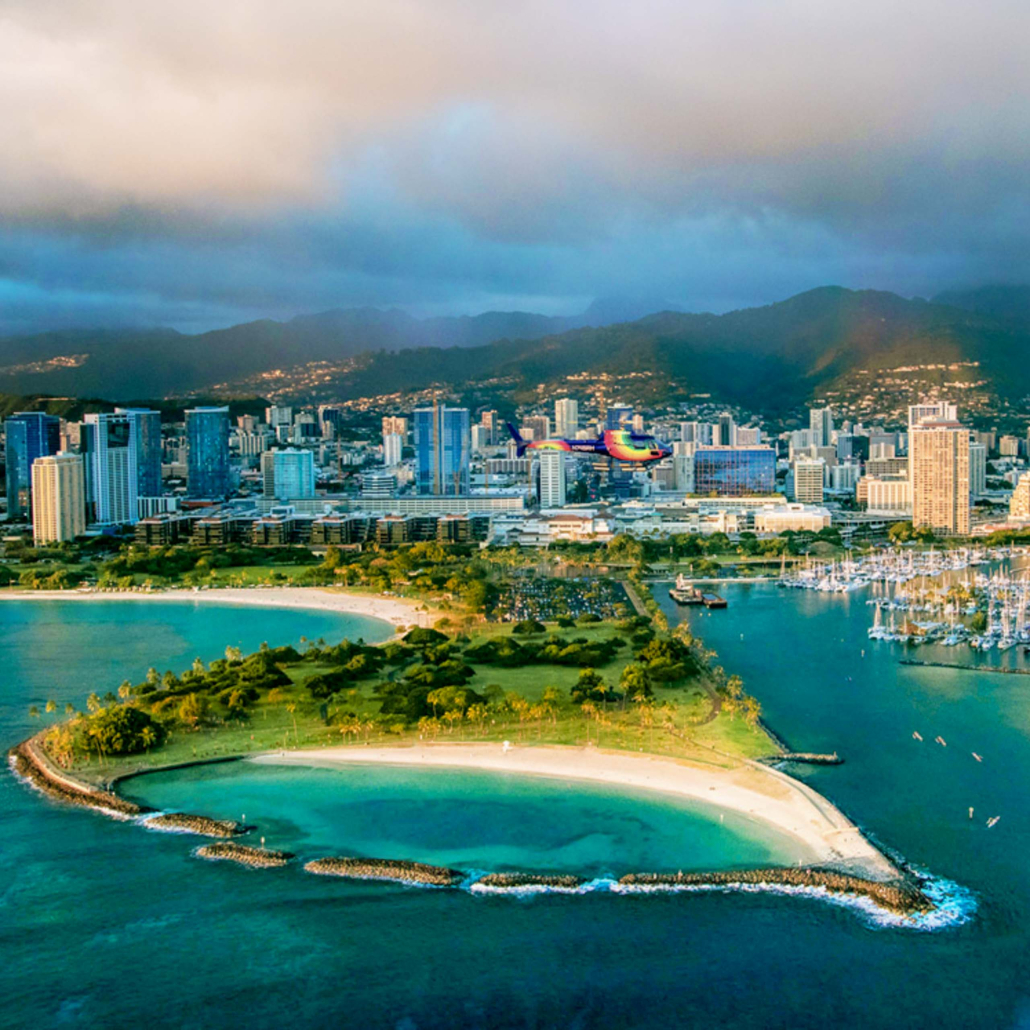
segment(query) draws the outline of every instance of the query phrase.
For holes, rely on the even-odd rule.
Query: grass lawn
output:
[[[554,714],[493,708],[482,722],[445,723],[431,739],[439,742],[512,741],[523,744],[593,745],[608,749],[651,753],[726,767],[736,765],[740,759],[767,756],[777,750],[763,731],[724,711],[708,722],[713,703],[707,682],[695,676],[672,686],[659,686],[650,705],[611,703],[588,712],[566,700]],[[330,671],[330,666],[306,662],[283,667],[293,683],[260,698],[244,718],[193,730],[175,727],[162,747],[121,760],[99,763],[96,757],[76,760],[75,772],[94,782],[104,782],[130,771],[278,749],[375,744],[412,744],[424,739],[417,726],[379,717],[380,702],[373,696],[373,685],[384,676],[367,679],[323,702],[313,698],[304,685],[310,677]],[[575,666],[539,665],[511,668],[481,665],[468,685],[480,693],[489,683],[520,695],[531,703],[538,702],[547,686],[559,687],[566,698],[580,671]],[[621,633],[609,624],[561,629],[562,636],[592,640]],[[609,684],[616,686],[623,668],[633,657],[629,646],[598,670]],[[510,631],[510,626],[489,625],[473,636],[472,643]],[[405,666],[388,666],[383,672],[392,679],[401,675]]]

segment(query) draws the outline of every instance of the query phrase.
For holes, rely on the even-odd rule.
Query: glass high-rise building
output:
[[[187,446],[187,491],[190,498],[225,499],[230,491],[229,436],[229,416],[227,407],[201,407],[185,411]]]
[[[161,495],[162,489],[161,467],[162,461],[161,413],[150,409],[122,408],[116,406],[115,413],[127,416],[132,427],[133,444],[136,452],[135,456],[138,496],[143,497],[156,497]]]
[[[262,455],[261,462],[264,495],[285,501],[302,498],[311,498],[315,496],[316,478],[313,456],[310,451],[295,449],[267,451]]]
[[[467,408],[452,408],[435,404],[432,408],[417,409],[414,413],[414,437],[416,461],[416,488],[420,495],[467,495],[470,489],[470,456],[471,450],[470,413]]]
[[[28,511],[30,507],[32,482],[31,473],[32,464],[37,458],[56,454],[60,449],[60,419],[56,416],[38,412],[19,412],[5,420],[6,460],[6,488],[9,518],[14,518]]]
[[[694,454],[694,492],[699,495],[734,496],[745,496],[771,494],[775,492],[775,473],[776,457],[772,447],[698,447]]]

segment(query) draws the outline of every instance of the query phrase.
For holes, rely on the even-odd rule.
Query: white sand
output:
[[[814,790],[778,771],[750,762],[731,770],[695,765],[667,758],[600,751],[594,748],[513,746],[507,751],[499,744],[442,744],[405,747],[349,747],[264,754],[250,759],[259,763],[317,766],[375,763],[417,766],[458,767],[536,775],[646,789],[680,796],[726,809],[767,824],[795,839],[810,856],[809,864],[827,866],[873,879],[892,879],[899,872],[840,811]]]
[[[304,587],[256,587],[250,588],[175,589],[149,592],[135,591],[0,591],[0,600],[123,601],[169,601],[249,605],[280,608],[302,608],[368,616],[386,621],[398,626],[431,626],[440,615],[425,610],[419,602],[401,598],[350,593],[330,588]]]

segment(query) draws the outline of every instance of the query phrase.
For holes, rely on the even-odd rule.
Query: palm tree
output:
[[[291,714],[295,732],[295,739],[299,742],[299,737],[297,727],[296,715],[297,705],[296,701],[290,701],[285,706],[287,712]]]
[[[87,709],[92,714],[100,710],[103,706],[99,695],[92,691],[87,698]]]
[[[67,702],[65,706],[65,715],[70,716],[74,714],[75,710],[74,706],[71,702]]]
[[[45,711],[49,714],[56,712],[57,706],[56,701],[52,699],[48,699],[45,706]]]
[[[40,718],[40,711],[37,705],[34,704],[29,707],[29,716],[36,719]]]
[[[157,738],[156,733],[153,728],[149,726],[145,726],[140,732],[140,739],[149,755],[150,748],[156,743]]]

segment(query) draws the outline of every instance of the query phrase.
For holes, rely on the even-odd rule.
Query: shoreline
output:
[[[375,764],[468,769],[539,776],[647,790],[677,796],[761,822],[800,843],[808,854],[810,864],[877,882],[897,881],[905,875],[887,856],[866,839],[858,828],[825,797],[782,772],[752,762],[731,770],[701,767],[663,757],[600,751],[593,748],[518,746],[506,751],[498,744],[446,744],[399,747],[349,747],[255,755],[245,760],[260,764],[301,765],[333,768],[349,764]]]
[[[395,858],[319,857],[304,863],[304,872],[356,880],[390,882],[407,887],[453,887],[480,894],[583,893],[602,888],[618,894],[646,894],[688,890],[767,890],[848,899],[903,919],[931,916],[936,906],[932,896],[923,889],[924,879],[888,860],[825,798],[782,773],[749,763],[743,770],[715,772],[683,763],[614,752],[591,752],[590,757],[606,763],[607,776],[573,775],[564,770],[541,771],[540,755],[533,756],[531,770],[523,760],[515,774],[548,776],[617,784],[694,798],[711,806],[712,800],[694,793],[702,785],[694,781],[689,791],[682,779],[675,790],[655,785],[653,773],[642,782],[628,782],[625,768],[612,770],[612,759],[640,766],[650,763],[673,766],[682,773],[713,775],[725,781],[737,773],[758,772],[770,775],[777,788],[769,795],[732,783],[737,804],[749,793],[763,806],[761,815],[750,809],[745,815],[770,823],[770,803],[782,805],[784,783],[796,791],[792,800],[812,807],[807,813],[815,837],[807,840],[813,860],[806,865],[684,873],[628,873],[617,880],[589,881],[577,875],[522,872],[492,873],[478,875]],[[13,774],[55,801],[80,805],[148,829],[223,838],[193,850],[197,857],[220,860],[256,869],[288,865],[297,855],[286,852],[240,844],[230,838],[255,829],[183,813],[156,813],[113,792],[94,788],[53,767],[28,739],[8,752]],[[370,764],[367,751],[356,750],[343,760],[337,754],[328,761],[306,761],[309,752],[255,756],[249,760],[273,764],[313,765]],[[480,749],[479,755],[425,762],[418,758],[408,763],[461,768],[496,768],[481,751],[486,748],[510,757],[496,745],[443,746],[455,750]],[[587,748],[528,748],[521,752],[556,752],[566,758],[585,755]],[[744,813],[736,804],[727,804],[726,790],[715,805]],[[798,828],[777,827],[781,832],[798,833]],[[418,752],[423,748],[378,750]],[[151,825],[156,819],[168,825]]]
[[[368,617],[390,623],[396,631],[398,625],[431,627],[440,615],[432,610],[425,610],[422,603],[406,598],[347,593],[330,588],[314,587],[217,587],[209,589],[176,588],[151,591],[85,591],[75,590],[51,591],[0,590],[0,601],[24,600],[29,601],[52,600],[83,602],[120,601],[159,601],[233,604],[247,606],[315,610]]]

